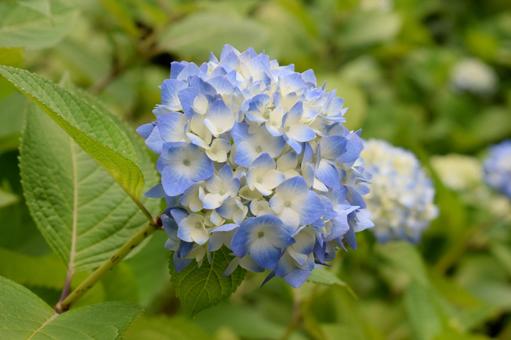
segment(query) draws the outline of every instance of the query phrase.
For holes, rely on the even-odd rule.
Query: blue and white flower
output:
[[[316,78],[311,70],[301,73],[295,71],[293,65],[281,66],[274,60],[251,49],[241,52],[230,46],[225,46],[219,58],[213,56],[200,66],[189,62],[172,62],[170,76],[161,86],[161,103],[154,108],[155,120],[136,129],[150,149],[159,154],[157,166],[162,182],[146,194],[152,197],[165,197],[169,207],[161,219],[169,238],[167,248],[173,252],[176,270],[181,270],[193,261],[201,262],[210,253],[224,247],[229,248],[234,257],[225,274],[231,272],[238,266],[250,271],[269,271],[268,278],[279,276],[295,287],[301,285],[309,276],[316,265],[324,264],[334,258],[337,248],[355,247],[355,233],[371,226],[363,198],[367,191],[367,174],[358,160],[363,146],[358,132],[350,131],[343,126],[345,110],[344,101],[316,84]]]
[[[491,148],[489,154],[484,163],[484,177],[486,182],[489,186],[505,195],[509,198],[511,198],[511,140],[508,140],[496,145]]]
[[[416,157],[410,152],[404,149],[393,146],[384,141],[376,140],[369,140],[365,145],[362,157],[364,165],[371,176],[369,193],[366,200],[370,215],[366,212],[358,215],[358,220],[356,224],[362,227],[370,222],[370,216],[375,226],[373,230],[378,239],[382,242],[394,239],[402,239],[414,242],[418,241],[423,231],[438,214],[438,210],[433,201],[435,191],[431,181],[427,176]]]

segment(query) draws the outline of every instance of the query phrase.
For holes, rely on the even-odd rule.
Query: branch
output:
[[[135,234],[107,260],[104,262],[93,272],[74,290],[61,301],[59,301],[55,307],[56,313],[62,313],[68,310],[71,306],[74,303],[79,299],[99,281],[107,272],[124,258],[146,238],[161,227],[160,223],[155,224],[149,223]]]

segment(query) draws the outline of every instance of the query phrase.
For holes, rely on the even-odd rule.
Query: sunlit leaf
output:
[[[78,145],[102,165],[131,197],[137,199],[140,195],[144,185],[144,177],[137,163],[144,164],[143,153],[138,152],[133,134],[128,132],[118,120],[84,95],[75,91],[69,91],[37,75],[24,70],[0,65],[0,74],[17,88],[21,92],[37,104],[75,140]]]
[[[49,244],[65,262],[72,271],[79,271],[96,267],[132,236],[135,230],[148,222],[146,218],[131,199],[127,196],[119,185],[56,124],[40,110],[34,109],[29,115],[22,139],[20,163],[24,192],[30,211],[39,229]],[[147,200],[150,206],[157,209],[158,200]]]

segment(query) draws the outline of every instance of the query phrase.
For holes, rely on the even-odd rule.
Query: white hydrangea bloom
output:
[[[416,157],[410,152],[401,148],[394,147],[386,142],[377,140],[368,140],[365,145],[362,156],[366,170],[371,174],[370,191],[366,198],[367,206],[372,216],[372,220],[375,225],[373,230],[378,239],[383,242],[392,239],[404,239],[417,242],[421,233],[438,214],[437,207],[433,204],[434,188],[430,180],[426,175]]]

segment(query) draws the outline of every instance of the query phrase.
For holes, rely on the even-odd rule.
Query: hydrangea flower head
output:
[[[416,157],[409,151],[391,145],[384,141],[376,140],[368,140],[365,145],[362,157],[364,165],[371,176],[370,192],[367,197],[367,204],[375,225],[373,230],[379,241],[383,242],[394,239],[402,239],[417,242],[422,232],[437,215],[437,209],[433,202],[434,194],[434,188],[430,180],[426,175]]]
[[[511,140],[507,140],[492,147],[487,158],[484,163],[484,175],[486,183],[491,187],[496,190],[511,198]]]
[[[254,272],[269,271],[269,277],[279,276],[295,287],[303,283],[317,264],[332,260],[338,247],[355,246],[354,233],[372,226],[362,197],[367,191],[365,174],[357,161],[363,146],[359,133],[347,130],[343,125],[346,110],[341,99],[317,85],[313,71],[295,72],[293,66],[281,66],[274,60],[251,49],[241,52],[230,46],[225,46],[219,58],[212,55],[208,62],[198,65],[188,62],[172,62],[170,77],[161,84],[161,102],[154,110],[156,121],[141,126],[138,130],[153,151],[159,154],[157,168],[161,176],[161,184],[149,191],[148,196],[166,197],[169,208],[162,218],[168,237],[167,248],[173,251],[176,269],[180,270],[193,261],[201,262],[208,254],[226,246],[235,257],[226,270],[227,275],[238,266]]]

